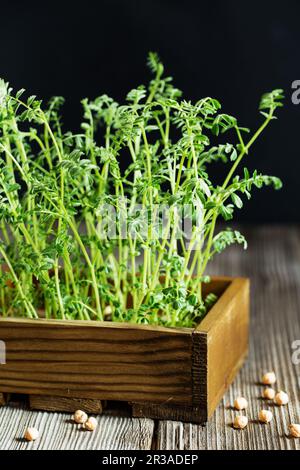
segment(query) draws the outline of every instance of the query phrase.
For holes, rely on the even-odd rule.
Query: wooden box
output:
[[[43,320],[0,318],[0,339],[6,343],[6,364],[0,365],[0,390],[2,394],[13,393],[28,394],[33,408],[60,410],[77,408],[80,404],[88,410],[101,413],[100,401],[112,400],[131,402],[133,416],[163,419],[172,419],[190,422],[203,423],[209,418],[243,362],[248,348],[249,302],[249,280],[242,278],[219,278],[213,279],[205,288],[206,292],[216,292],[220,297],[203,320],[195,329],[145,326],[114,322]]]

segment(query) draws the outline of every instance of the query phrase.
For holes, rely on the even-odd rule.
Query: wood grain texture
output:
[[[189,407],[188,406],[180,405],[173,406],[166,403],[162,404],[140,403],[132,403],[132,415],[135,417],[144,418],[146,417],[157,420],[166,420],[171,419],[177,421],[177,420],[185,422],[202,423],[206,421],[207,417],[206,407],[193,406]]]
[[[68,412],[73,413],[79,409],[88,413],[98,414],[102,414],[106,403],[99,400],[91,399],[57,397],[42,395],[29,395],[29,405],[30,409],[35,410],[53,411],[60,412]]]
[[[209,418],[211,416],[223,395],[235,377],[237,372],[243,364],[246,355],[248,350],[249,308],[249,280],[242,278],[236,278],[226,290],[219,300],[214,306],[209,314],[198,327],[199,334],[207,331],[207,400],[208,408],[207,413]]]
[[[6,394],[0,392],[0,406],[2,406],[6,404]]]
[[[288,425],[292,422],[300,422],[300,393],[299,389],[300,365],[294,365],[291,360],[292,342],[300,338],[300,227],[268,227],[240,228],[247,238],[249,243],[248,252],[242,252],[239,247],[232,247],[215,259],[211,267],[211,274],[227,274],[233,276],[245,276],[251,278],[251,318],[250,353],[245,365],[207,425],[202,426],[162,420],[159,424],[156,445],[157,449],[185,449],[190,450],[201,449],[251,449],[255,450],[266,449],[300,449],[300,440],[288,438]],[[278,377],[277,387],[287,391],[290,397],[290,402],[287,407],[276,407],[260,398],[263,388],[258,384],[263,372],[274,369]],[[242,432],[232,429],[232,422],[237,412],[231,408],[234,398],[241,395],[249,399],[249,426]],[[271,410],[274,414],[273,422],[267,426],[257,424],[258,412],[263,407]]]
[[[206,285],[206,293],[213,292],[220,296],[203,321],[194,329],[183,328],[175,329],[119,323],[56,321],[0,318],[0,336],[6,345],[6,363],[0,369],[0,391],[29,394],[31,407],[38,409],[64,411],[79,408],[71,402],[77,398],[107,400],[133,401],[133,416],[160,419],[178,419],[189,422],[203,423],[214,410],[242,362],[248,339],[248,306],[249,298],[248,280],[214,277],[211,283]],[[232,343],[229,355],[224,346],[224,336],[227,343]],[[217,364],[222,356],[222,368]],[[234,340],[234,334],[238,334],[238,339]]]
[[[179,422],[159,421],[157,437],[153,434],[153,420],[110,417],[105,414],[100,417],[100,424],[97,434],[86,434],[77,430],[69,423],[65,422],[70,416],[53,413],[34,413],[17,405],[0,407],[0,449],[25,449],[29,448],[50,449],[125,449],[134,448],[149,449],[153,447],[160,449],[186,449],[190,450],[215,449],[234,449],[239,450],[256,449],[300,449],[300,441],[287,437],[288,426],[291,421],[300,423],[300,389],[299,385],[300,365],[294,365],[291,360],[292,342],[300,338],[300,227],[270,227],[239,228],[248,237],[249,249],[245,252],[238,247],[232,247],[214,260],[211,266],[211,274],[226,274],[234,276],[245,276],[251,278],[251,315],[250,352],[246,363],[207,425],[203,426]],[[288,407],[278,408],[266,403],[260,398],[263,387],[257,383],[263,372],[274,368],[278,376],[278,386],[289,393],[290,401]],[[232,429],[232,422],[236,413],[230,406],[237,395],[245,395],[249,401],[248,415],[250,420],[248,428],[241,432]],[[25,427],[29,425],[38,425],[43,435],[39,442],[28,444],[21,440]],[[261,407],[266,407],[274,412],[274,419],[269,426],[258,425],[256,421],[258,412]]]
[[[0,338],[6,342],[6,363],[0,367],[0,391],[7,392],[75,398],[130,401],[134,400],[161,403],[166,401],[179,404],[192,403],[192,376],[191,369],[192,329],[170,329],[158,327],[147,327],[136,325],[96,322],[1,319],[0,321]]]
[[[137,450],[149,449],[151,446],[154,427],[154,422],[146,419],[138,419],[123,417],[101,416],[97,416],[98,426],[93,433],[82,430],[80,426],[73,423],[71,419],[71,414],[30,411],[26,406],[15,403],[5,407],[0,408],[0,449],[21,450],[37,450],[41,449],[58,450],[66,449],[71,450],[98,450],[96,449],[109,450],[117,449],[124,450]],[[25,429],[30,426],[35,427],[40,430],[40,437],[37,441],[29,443],[23,439]]]

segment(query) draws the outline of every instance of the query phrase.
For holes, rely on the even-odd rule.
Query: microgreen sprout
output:
[[[235,210],[243,207],[242,197],[250,198],[252,189],[272,185],[278,190],[281,186],[280,179],[241,168],[242,160],[249,160],[251,146],[274,117],[277,108],[282,106],[282,89],[263,95],[259,108],[263,118],[261,125],[253,134],[239,125],[236,118],[221,112],[221,105],[216,99],[205,98],[193,103],[182,99],[180,90],[174,87],[171,78],[164,76],[164,68],[157,55],[150,52],[148,64],[154,76],[147,87],[141,85],[128,93],[125,104],[119,104],[106,95],[91,100],[83,99],[83,122],[78,133],[66,132],[61,123],[61,107],[64,101],[61,97],[54,97],[46,107],[35,96],[25,97],[24,89],[14,93],[4,81],[0,79],[0,312],[2,316],[42,317],[59,319],[104,320],[189,327],[198,323],[217,299],[214,295],[203,296],[202,285],[208,281],[207,266],[211,258],[235,242],[246,247],[246,241],[242,234],[230,228],[217,232],[217,219],[231,220]],[[211,161],[230,165],[223,184],[217,184],[208,169]],[[167,208],[167,218],[161,223],[162,208]],[[182,227],[182,220],[189,223],[189,234]],[[227,134],[235,143],[227,142]]]

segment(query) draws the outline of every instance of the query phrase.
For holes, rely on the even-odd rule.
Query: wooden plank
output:
[[[98,426],[94,432],[83,431],[80,426],[73,423],[71,419],[71,414],[61,413],[52,413],[32,411],[28,410],[23,404],[16,404],[0,408],[0,450],[61,450],[65,449],[72,450],[112,450],[116,449],[123,450],[150,450],[154,428],[154,421],[147,419],[138,419],[123,417],[114,417],[105,415],[97,416]],[[25,429],[30,426],[35,427],[40,431],[40,437],[37,441],[29,443],[23,439]]]
[[[169,401],[175,404],[192,403],[192,375],[191,370],[192,330],[184,328],[170,329],[159,327],[148,327],[114,323],[35,320],[20,320],[1,318],[0,323],[0,336],[6,343],[6,363],[0,367],[0,391],[7,392],[75,398],[83,398],[105,400],[138,401],[148,401],[155,403]]]
[[[214,306],[210,312],[199,326],[198,330],[207,332],[208,353],[207,388],[208,417],[210,417],[239,370],[243,364],[248,350],[249,308],[249,280],[242,278],[236,278],[226,290],[219,300]]]
[[[0,406],[2,406],[6,404],[6,394],[0,392]]]
[[[300,440],[288,438],[288,426],[290,422],[300,422],[299,386],[300,366],[294,365],[291,360],[291,345],[293,341],[300,338],[300,231],[299,227],[271,227],[267,226],[242,229],[248,239],[249,247],[248,252],[242,252],[239,247],[232,247],[214,260],[211,266],[211,273],[251,277],[251,319],[250,354],[246,364],[229,390],[215,413],[206,426],[202,426],[169,421],[161,421],[158,426],[156,448],[163,450],[232,449],[246,450],[275,449],[300,449]],[[287,407],[275,407],[259,398],[263,389],[258,383],[263,372],[274,369],[278,377],[277,388],[286,390],[291,398]],[[249,424],[246,430],[237,431],[232,428],[232,422],[237,412],[230,407],[237,395],[247,396],[250,408],[247,412]],[[263,407],[269,409],[275,414],[272,423],[268,426],[257,424],[258,411]]]
[[[73,413],[79,409],[88,413],[98,414],[102,414],[106,402],[103,403],[99,400],[85,399],[75,398],[57,397],[41,395],[29,395],[29,405],[30,409],[35,410],[49,411],[64,412],[68,412]]]
[[[160,405],[148,403],[132,403],[132,412],[134,417],[143,418],[147,417],[152,419],[165,420],[171,419],[185,422],[202,423],[207,419],[207,414],[204,408],[199,407],[175,406],[164,404]]]
[[[144,403],[132,403],[132,414],[136,417],[146,417],[154,419],[169,419],[178,420],[186,422],[202,423],[207,420],[207,335],[194,331],[192,336],[193,342],[191,362],[192,380],[192,406],[173,406],[170,403],[166,402],[162,404]]]

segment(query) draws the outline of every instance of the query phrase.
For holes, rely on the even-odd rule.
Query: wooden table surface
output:
[[[147,449],[175,450],[228,449],[300,449],[300,441],[287,436],[289,422],[300,423],[300,366],[292,363],[292,343],[300,338],[300,227],[292,226],[266,226],[264,227],[245,227],[241,230],[247,237],[249,244],[248,251],[244,252],[240,247],[232,247],[216,259],[211,266],[210,274],[240,275],[250,277],[252,285],[251,326],[250,354],[247,362],[226,395],[209,423],[204,426],[168,421],[155,422],[151,420],[116,416],[109,414],[99,417],[99,428],[93,433],[82,432],[70,422],[70,415],[58,413],[32,412],[28,410],[25,403],[14,402],[7,406],[0,408],[0,449]],[[263,371],[275,370],[278,378],[278,388],[288,392],[291,402],[285,407],[268,406],[274,414],[274,420],[268,425],[257,424],[258,410],[267,405],[260,397],[263,389],[258,383]],[[237,431],[232,428],[232,420],[236,413],[230,406],[235,397],[241,395],[249,399],[249,425],[244,431]],[[40,430],[41,436],[37,442],[28,444],[21,439],[27,426],[34,426]]]

